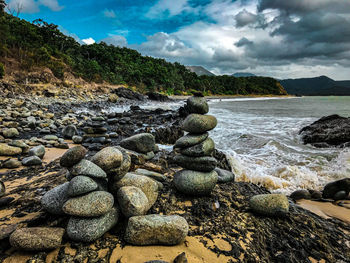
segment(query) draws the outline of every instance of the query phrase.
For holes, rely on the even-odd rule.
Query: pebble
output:
[[[0,182],[0,197],[4,196],[6,192],[6,188],[4,183],[1,181]]]
[[[217,168],[213,169],[217,172],[218,176],[218,183],[224,183],[231,182],[235,180],[235,175],[230,171],[219,168]]]
[[[69,125],[67,126],[62,130],[62,134],[64,138],[71,139],[72,139],[73,136],[78,133],[77,128],[73,125]]]
[[[207,102],[205,98],[203,97],[193,97],[195,96],[188,98],[187,103],[187,108],[190,113],[205,114],[207,114],[209,111],[209,107]]]
[[[208,132],[205,132],[205,133],[197,135],[198,134],[188,134],[178,139],[175,143],[174,148],[185,148],[193,146],[198,144],[204,141],[208,138],[209,135]]]
[[[121,164],[120,167],[112,169],[110,172],[110,174],[114,181],[118,181],[119,180],[126,175],[130,168],[131,164],[131,158],[125,149],[117,146],[116,148],[121,151],[122,155],[123,155],[123,159]]]
[[[165,175],[155,172],[144,169],[138,168],[135,172],[136,174],[140,174],[151,178],[157,181],[162,182],[166,181],[166,179],[167,179]]]
[[[7,128],[9,129],[4,129],[2,132],[5,138],[13,138],[19,136],[19,133],[17,129],[15,128]]]
[[[297,190],[293,192],[290,196],[290,198],[296,201],[296,200],[305,199],[311,199],[311,195],[309,191],[304,189],[300,189],[302,190]]]
[[[22,164],[21,162],[16,159],[10,159],[8,160],[3,163],[3,167],[5,168],[12,169],[19,168]]]
[[[207,138],[206,140],[196,145],[185,148],[184,148],[180,150],[181,154],[192,157],[211,156],[213,152],[215,149],[215,145],[214,141],[210,138]]]

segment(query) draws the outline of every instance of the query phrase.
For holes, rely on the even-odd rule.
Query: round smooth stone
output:
[[[217,160],[213,157],[209,156],[197,157],[191,157],[179,154],[174,157],[174,161],[180,166],[186,169],[204,172],[209,172],[215,169],[215,168],[217,164]]]
[[[206,132],[202,134],[190,134],[190,133],[178,139],[175,143],[174,148],[185,148],[193,146],[198,144],[204,141],[208,138],[209,135],[208,132]]]
[[[120,188],[117,193],[117,197],[118,203],[120,206],[122,213],[127,217],[142,215],[146,214],[149,208],[149,204],[147,196],[146,196],[140,188],[132,186],[126,186]]]
[[[91,161],[101,168],[108,174],[113,169],[118,168],[120,167],[123,160],[123,155],[120,150],[114,147],[107,147],[98,152],[92,157]]]
[[[289,204],[288,200],[286,196],[282,194],[263,194],[259,195],[256,195],[251,198],[249,202],[251,208],[255,213],[270,216],[283,216],[287,214],[289,210]]]
[[[210,138],[207,138],[206,140],[196,145],[182,149],[180,150],[181,154],[188,156],[193,157],[210,156],[213,152],[215,149],[215,145],[214,141]]]
[[[184,120],[183,125],[183,129],[188,132],[191,133],[197,134],[201,134],[211,130],[215,128],[217,124],[217,120],[214,116],[210,115],[191,114]]]
[[[85,156],[87,152],[87,149],[84,147],[79,145],[71,148],[64,153],[60,160],[60,165],[63,167],[71,167],[80,162]]]
[[[209,111],[209,106],[205,98],[203,97],[190,97],[187,101],[187,108],[190,113],[205,114],[207,114]]]
[[[98,184],[95,181],[89,177],[85,176],[76,176],[70,181],[68,189],[68,195],[71,196],[77,196],[91,192],[97,189],[98,188]]]
[[[74,176],[82,175],[87,176],[94,178],[107,178],[107,174],[98,166],[90,161],[84,159],[75,165],[70,169],[70,173]]]

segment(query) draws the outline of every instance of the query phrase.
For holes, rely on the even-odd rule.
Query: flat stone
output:
[[[80,162],[85,156],[87,152],[87,149],[84,147],[79,145],[71,148],[64,153],[60,160],[60,165],[64,167],[71,167]]]
[[[94,178],[107,178],[107,174],[98,166],[90,161],[84,159],[75,165],[70,169],[70,173],[74,176],[82,175]]]
[[[117,224],[119,217],[120,213],[118,207],[112,207],[106,214],[100,217],[88,218],[75,217],[71,217],[68,222],[67,229],[67,234],[69,238],[75,241],[82,242],[91,242],[99,238]]]
[[[217,162],[215,158],[210,156],[196,157],[191,157],[179,154],[174,157],[174,161],[180,166],[186,169],[191,170],[206,172],[209,172],[215,169]]]
[[[219,168],[217,168],[213,169],[217,172],[218,176],[218,183],[225,183],[230,182],[235,180],[235,175],[230,171]]]
[[[154,180],[150,178],[145,176],[132,173],[127,173],[122,179],[114,183],[112,187],[112,191],[113,190],[115,194],[119,188],[126,186],[134,186],[140,188],[144,193],[147,197],[149,202],[149,206],[148,210],[156,201],[158,196],[158,184]]]
[[[64,232],[65,232],[64,228],[37,227],[31,228],[21,228],[14,231],[11,235],[9,240],[11,245],[16,248],[26,250],[32,251],[41,250],[47,250],[54,249],[60,246]]]
[[[70,181],[68,189],[68,195],[72,197],[73,196],[77,196],[91,192],[97,189],[98,188],[98,184],[92,179],[90,177],[84,176],[76,176]]]
[[[10,146],[6,144],[0,143],[0,156],[11,156],[18,155],[22,153],[22,149],[18,147],[16,147]]]
[[[183,123],[183,129],[188,132],[191,133],[197,134],[201,134],[211,130],[215,128],[217,124],[217,120],[214,116],[210,115],[190,114],[191,115],[187,116]]]
[[[41,165],[42,164],[42,160],[37,156],[29,156],[31,157],[27,157],[22,160],[22,165],[27,166]]]
[[[124,186],[119,189],[117,193],[117,197],[118,203],[120,206],[121,211],[124,215],[124,216],[128,217],[146,214],[149,208],[149,204],[147,196],[146,196],[140,188],[132,186]]]
[[[41,199],[41,203],[44,209],[53,214],[61,215],[64,214],[62,208],[64,204],[69,198],[68,192],[69,182],[67,182],[54,188],[46,193]]]
[[[182,217],[175,215],[168,216],[162,215],[152,214],[150,215],[140,216],[136,216],[129,218],[128,224],[126,230],[125,236],[125,240],[129,243],[135,245],[176,245],[184,241],[188,233],[189,226],[186,220]]]
[[[251,209],[256,213],[269,216],[283,216],[287,214],[289,210],[289,204],[288,200],[286,196],[282,194],[263,194],[259,195],[256,195],[251,198],[249,202]]]
[[[40,158],[41,160],[44,157],[45,153],[45,147],[42,145],[38,145],[40,146],[36,146],[30,149],[28,153],[29,156],[36,156]]]
[[[121,147],[134,151],[145,154],[153,151],[155,143],[155,138],[152,134],[148,133],[142,133],[130,137],[125,139],[120,142]]]
[[[113,169],[118,168],[120,167],[123,160],[123,155],[120,150],[114,147],[106,147],[100,151],[95,154],[91,159],[91,161],[104,170],[107,174]]]
[[[60,139],[55,135],[46,135],[42,138],[45,140],[50,141],[57,141]]]
[[[184,148],[180,150],[181,154],[188,156],[193,157],[210,156],[213,152],[215,149],[215,145],[214,141],[210,138],[207,138],[206,140],[196,145],[190,147]]]
[[[155,172],[144,169],[143,169],[140,168],[135,171],[136,174],[140,174],[151,178],[157,181],[162,182],[166,181],[166,179],[167,179],[165,175]]]
[[[96,217],[101,216],[105,214],[113,207],[114,201],[113,195],[107,192],[103,191],[95,191],[79,197],[72,198],[65,202],[63,206],[63,211],[67,214],[74,216],[85,217]]]
[[[211,193],[217,182],[218,176],[215,171],[207,172],[201,172],[189,170],[182,170],[175,173],[173,181],[175,186],[177,190],[183,193],[191,195],[207,195]]]
[[[208,138],[209,134],[210,133],[206,132],[202,134],[188,134],[178,139],[175,143],[174,148],[184,148],[193,146],[198,144],[204,141]]]
[[[19,168],[22,164],[21,162],[16,159],[12,159],[8,160],[3,163],[3,167],[5,168],[12,169]]]
[[[207,114],[209,111],[209,106],[205,98],[203,97],[189,97],[187,101],[187,108],[190,113],[205,114]]]

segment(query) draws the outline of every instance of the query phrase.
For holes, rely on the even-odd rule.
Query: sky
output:
[[[171,62],[179,62],[185,65],[193,65],[202,66],[216,74],[232,74],[236,72],[249,72],[263,76],[269,76],[281,79],[319,76],[326,75],[337,80],[350,79],[350,0],[178,0],[86,0],[82,1],[60,0],[6,0],[10,12],[14,12],[20,7],[20,17],[30,21],[40,18],[50,23],[57,24],[62,32],[73,37],[82,44],[90,44],[103,41],[116,46],[123,46],[138,50],[142,54],[166,59]]]

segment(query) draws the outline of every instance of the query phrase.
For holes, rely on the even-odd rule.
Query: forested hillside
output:
[[[229,76],[198,76],[179,63],[170,63],[162,59],[144,56],[132,49],[116,47],[102,42],[97,44],[89,45],[81,45],[71,37],[65,35],[59,31],[58,26],[38,19],[31,23],[8,14],[3,11],[4,6],[0,0],[1,13],[0,22],[0,78],[5,74],[7,61],[14,60],[19,62],[20,68],[24,73],[39,68],[49,68],[57,78],[64,79],[64,73],[68,72],[89,82],[117,84],[125,84],[136,87],[142,91],[158,91],[170,94],[185,94],[195,90],[201,91],[205,94],[223,94],[232,95],[239,94],[243,95],[252,94],[286,94],[285,90],[275,79],[262,77],[237,78]]]

